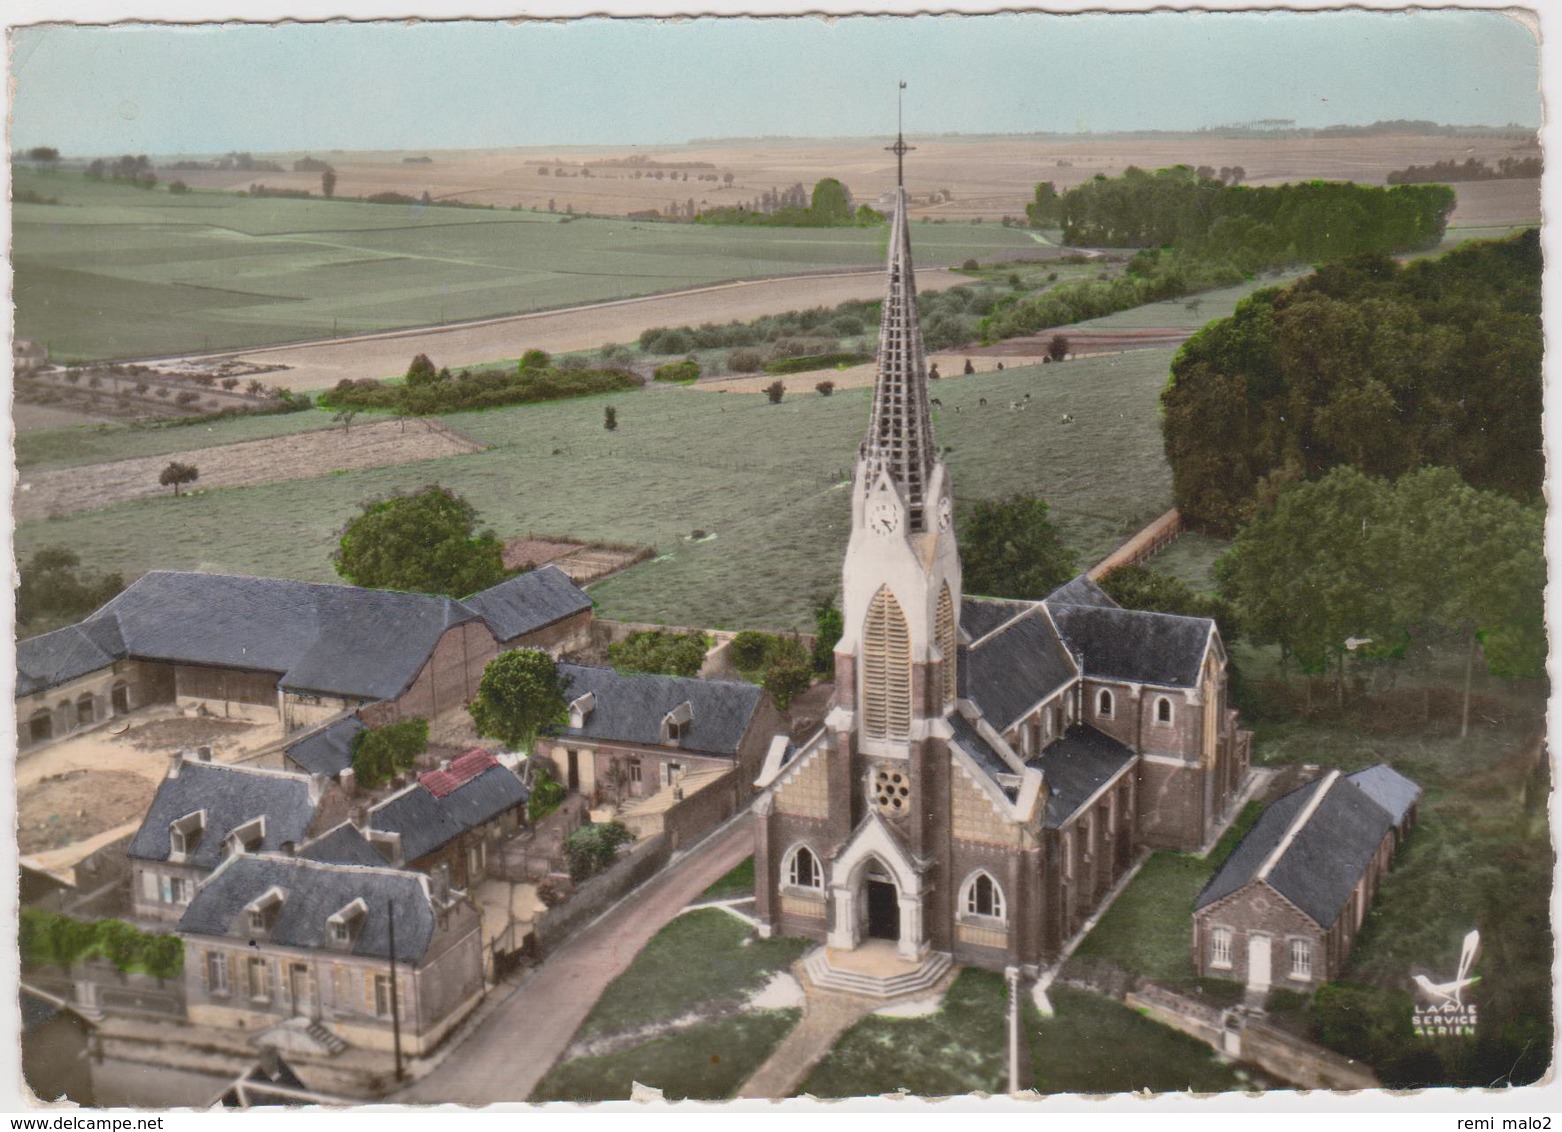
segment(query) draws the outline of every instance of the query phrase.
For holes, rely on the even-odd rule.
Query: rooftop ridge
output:
[[[1257,880],[1267,880],[1270,873],[1320,806],[1324,798],[1341,776],[1341,771],[1337,768],[1332,770],[1322,781],[1314,795],[1292,820],[1286,832],[1254,875]]]
[[[979,637],[969,642],[966,648],[976,648],[992,638],[1004,632],[1015,624],[1026,618],[1034,615],[1038,609],[1045,610],[1045,602],[1029,602],[1024,609]],[[1015,599],[976,599],[981,600],[1008,601]]]

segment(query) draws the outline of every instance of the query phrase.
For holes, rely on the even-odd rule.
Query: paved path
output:
[[[626,969],[645,944],[692,899],[753,852],[753,829],[746,817],[729,825],[644,885],[554,953],[423,1079],[390,1099],[399,1103],[453,1103],[477,1105],[524,1101],[568,1045],[576,1030],[609,983]]]
[[[849,995],[822,992],[812,986],[803,974],[798,972],[807,996],[802,1020],[737,1093],[737,1098],[783,1099],[793,1095],[812,1069],[823,1059],[843,1033],[857,1021],[885,1003]]]

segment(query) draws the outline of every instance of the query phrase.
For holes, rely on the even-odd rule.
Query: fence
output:
[[[1140,564],[1170,544],[1183,530],[1180,512],[1175,507],[1153,521],[1116,549],[1087,573],[1091,580],[1097,581],[1120,568]]]

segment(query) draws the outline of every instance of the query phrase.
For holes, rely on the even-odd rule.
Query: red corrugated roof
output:
[[[437,798],[443,798],[487,770],[500,765],[494,757],[482,748],[472,748],[451,761],[449,768],[419,774],[419,783]]]

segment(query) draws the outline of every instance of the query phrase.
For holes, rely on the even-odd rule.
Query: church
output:
[[[1088,577],[1079,577],[1039,601],[994,600],[964,594],[949,471],[934,442],[904,184],[895,193],[871,418],[855,467],[849,540],[842,570],[844,632],[835,650],[836,691],[820,730],[799,742],[777,739],[765,758],[756,805],[756,901],[761,933],[813,938],[825,944],[807,962],[816,983],[887,994],[929,983],[953,963],[1034,972],[1057,958],[1145,848],[1199,851],[1229,823],[1247,774],[1251,740],[1228,703],[1226,654],[1213,620],[1122,609]]]

